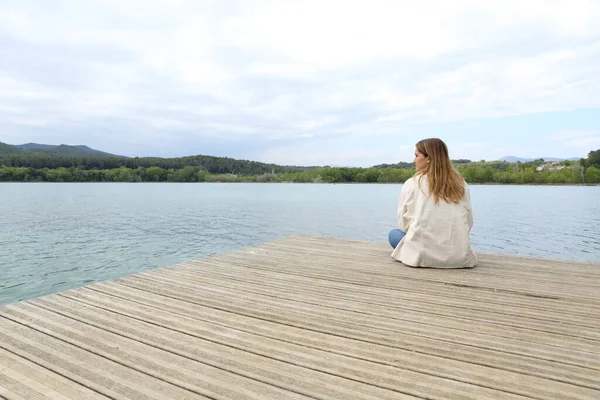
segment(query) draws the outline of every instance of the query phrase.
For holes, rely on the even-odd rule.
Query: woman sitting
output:
[[[471,247],[469,234],[473,224],[473,220],[469,189],[465,181],[454,168],[451,162],[446,144],[442,140],[433,138],[420,141],[416,145],[414,162],[416,167],[416,174],[406,181],[401,190],[397,214],[400,229],[391,230],[389,240],[393,248],[392,257],[406,265],[416,267],[449,268],[470,268],[476,266],[477,258]]]

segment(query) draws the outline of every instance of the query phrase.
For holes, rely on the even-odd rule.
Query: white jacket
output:
[[[428,186],[427,177],[423,176],[419,187],[418,176],[414,176],[406,181],[401,190],[398,207],[398,220],[399,226],[406,234],[392,253],[392,257],[406,265],[418,267],[449,268],[470,268],[476,266],[477,258],[471,247],[469,234],[473,224],[473,218],[471,206],[469,188],[465,182],[465,195],[459,204],[448,203],[441,199],[435,205],[433,197],[428,195]]]

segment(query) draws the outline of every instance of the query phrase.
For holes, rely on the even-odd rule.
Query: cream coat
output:
[[[423,176],[419,186],[418,177],[409,178],[403,186],[399,197],[398,212],[398,220],[399,226],[406,234],[392,253],[392,257],[406,265],[418,267],[449,268],[470,268],[476,266],[477,258],[471,247],[469,234],[473,224],[473,218],[471,206],[469,189],[465,182],[465,195],[459,204],[448,203],[440,199],[438,205],[434,203],[433,197],[428,196],[427,176]]]

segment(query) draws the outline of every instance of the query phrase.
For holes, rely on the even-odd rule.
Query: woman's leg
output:
[[[389,233],[388,238],[389,242],[392,247],[395,248],[397,247],[399,243],[406,234],[406,233],[399,229],[394,229]]]

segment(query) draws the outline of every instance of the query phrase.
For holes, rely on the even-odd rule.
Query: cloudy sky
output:
[[[491,160],[510,155],[525,157],[581,157],[600,146],[600,1],[594,0],[463,0],[447,1],[359,0],[204,0],[0,0],[0,143],[84,144],[97,149],[129,156],[180,156],[198,154],[225,156],[284,164],[365,166],[411,160],[415,142],[426,137],[440,137],[448,143],[452,157]]]

